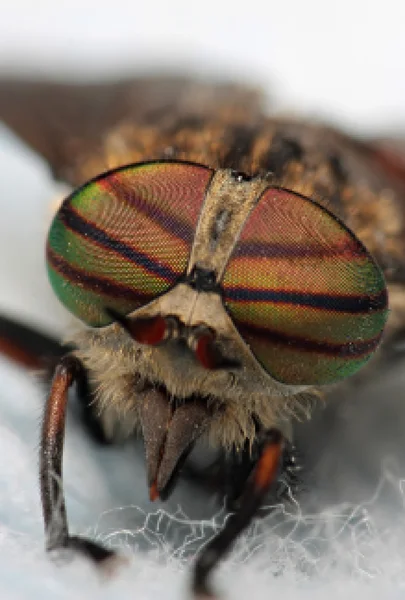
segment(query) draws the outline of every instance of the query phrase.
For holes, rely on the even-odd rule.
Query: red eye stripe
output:
[[[360,242],[336,217],[311,200],[289,191],[276,188],[267,188],[248,218],[231,256],[223,279],[224,301],[239,331],[265,369],[276,379],[286,384],[303,385],[330,383],[354,373],[370,357],[378,345],[387,316],[387,294],[384,280],[380,270]]]
[[[343,238],[332,247],[315,245],[310,243],[305,244],[294,243],[290,245],[280,242],[271,243],[259,242],[249,242],[238,245],[235,249],[234,256],[239,258],[248,257],[256,257],[263,255],[269,258],[278,258],[287,259],[303,257],[307,258],[311,257],[326,260],[330,258],[334,259],[339,256],[343,258],[351,258],[356,255],[358,249],[357,245],[349,240]]]
[[[149,225],[153,224],[160,227],[163,233],[169,234],[190,244],[194,237],[195,230],[194,226],[199,214],[198,206],[192,203],[187,206],[186,198],[184,192],[181,188],[177,188],[177,195],[176,199],[177,207],[177,214],[175,215],[164,207],[151,204],[151,199],[145,194],[136,193],[132,186],[126,181],[113,174],[111,177],[100,180],[99,184],[107,193],[111,193],[121,203],[135,210],[138,218],[142,215],[147,218]],[[118,230],[121,231],[119,219],[117,219]]]

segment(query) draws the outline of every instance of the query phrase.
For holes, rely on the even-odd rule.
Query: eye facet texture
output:
[[[66,199],[54,219],[48,236],[47,255],[48,274],[55,292],[64,305],[77,317],[89,325],[97,327],[106,325],[112,321],[103,310],[107,306],[125,315],[144,305],[171,288],[186,269],[198,219],[213,171],[205,167],[189,163],[157,162],[129,166],[109,172],[86,184]]]
[[[350,231],[329,212],[314,202],[290,191],[276,188],[267,188],[248,218],[229,261],[222,284],[225,304],[239,332],[268,373],[282,383],[294,385],[326,384],[337,381],[354,373],[368,360],[378,345],[387,316],[387,293],[382,273],[364,247]]]

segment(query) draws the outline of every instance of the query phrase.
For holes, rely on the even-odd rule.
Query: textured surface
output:
[[[76,316],[88,325],[101,326],[112,322],[103,308],[111,308],[122,314],[126,314],[145,304],[171,288],[185,271],[197,222],[212,173],[210,169],[189,164],[171,164],[165,163],[125,168],[102,177],[82,187],[64,202],[53,222],[48,238],[47,255],[49,275],[53,288],[64,305]]]
[[[382,273],[366,250],[342,224],[318,205],[305,198],[281,189],[270,189],[265,192],[247,220],[226,270],[224,280],[225,302],[240,332],[264,367],[280,382],[292,384],[327,384],[346,377],[358,370],[370,357],[377,346],[387,317],[387,295]]]

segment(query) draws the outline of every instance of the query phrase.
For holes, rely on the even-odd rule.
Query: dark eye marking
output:
[[[92,275],[83,269],[70,264],[63,258],[55,253],[48,245],[47,250],[47,259],[53,270],[61,275],[75,286],[80,282],[80,286],[89,291],[99,295],[111,296],[133,301],[138,305],[150,301],[150,294],[142,294],[142,291],[138,290],[135,291],[117,282],[106,277]]]
[[[387,301],[387,293],[385,289],[379,293],[373,296],[355,295],[342,295],[303,293],[281,290],[255,290],[238,287],[227,287],[226,294],[228,299],[232,301],[261,302],[270,302],[280,304],[290,304],[309,307],[321,310],[343,312],[353,314],[367,313],[371,310],[382,310],[386,309]]]
[[[129,185],[125,185],[120,181],[118,177],[111,176],[103,178],[99,181],[99,185],[114,196],[121,204],[125,203],[132,207],[136,208],[137,212],[146,216],[152,220],[164,230],[168,232],[172,235],[188,243],[194,238],[194,228],[190,226],[187,222],[181,219],[181,215],[177,219],[169,210],[163,210],[161,205],[158,210],[147,200],[138,195]]]
[[[349,260],[355,256],[355,252],[347,243],[340,246],[329,246],[315,247],[304,244],[292,244],[288,245],[285,243],[265,243],[252,241],[239,246],[234,252],[234,256],[241,257],[251,257],[255,259],[259,259],[263,257],[274,259],[281,258],[317,258],[325,260],[332,258],[345,258]]]
[[[151,257],[139,251],[107,233],[101,228],[90,222],[77,213],[71,206],[66,205],[59,211],[59,217],[62,223],[69,229],[85,238],[91,240],[105,250],[113,251],[139,266],[141,266],[151,273],[160,277],[170,282],[178,278],[178,274],[168,266],[152,260]]]
[[[279,134],[274,134],[269,151],[265,155],[262,160],[262,167],[267,171],[269,171],[277,177],[281,177],[290,162],[302,160],[304,154],[304,150],[297,141]]]
[[[246,336],[252,335],[256,338],[261,338],[265,341],[286,346],[290,349],[298,350],[304,352],[326,355],[337,357],[342,359],[347,358],[359,358],[369,354],[377,347],[382,335],[381,331],[374,337],[364,340],[358,340],[345,343],[334,343],[326,341],[311,340],[303,337],[293,336],[274,330],[256,327],[250,324],[243,325],[243,335]]]

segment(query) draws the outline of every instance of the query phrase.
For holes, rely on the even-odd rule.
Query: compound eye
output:
[[[112,318],[103,308],[108,307],[117,313],[125,315],[148,303],[174,286],[186,269],[196,226],[213,172],[211,169],[196,164],[176,162],[157,162],[131,165],[106,173],[84,185],[65,200],[54,219],[49,232],[47,248],[47,262],[49,277],[55,292],[64,305],[77,317],[90,326],[99,327],[111,323]]]
[[[370,255],[355,235],[327,210],[309,199],[284,189],[267,188],[248,218],[228,264],[223,283],[225,304],[237,328],[255,356],[270,375],[282,383],[294,385],[311,385],[332,383],[353,374],[369,359],[377,347],[387,318],[387,291],[382,273]]]

